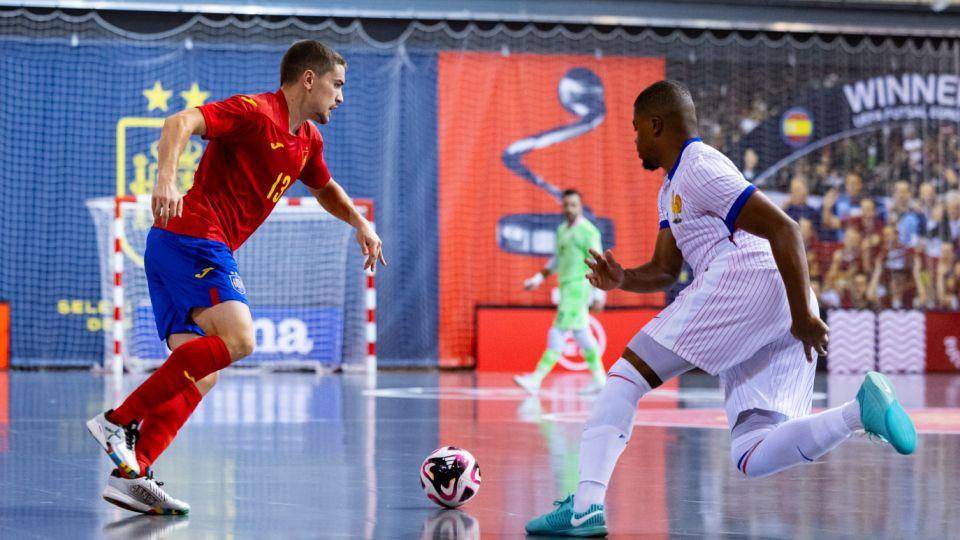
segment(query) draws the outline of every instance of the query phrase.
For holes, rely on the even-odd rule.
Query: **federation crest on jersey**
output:
[[[246,294],[245,287],[243,282],[240,276],[237,272],[231,272],[229,276],[231,285],[235,290],[241,294]]]
[[[682,220],[680,216],[682,209],[682,199],[678,194],[674,194],[671,207],[672,213],[674,214],[673,223],[680,223]]]

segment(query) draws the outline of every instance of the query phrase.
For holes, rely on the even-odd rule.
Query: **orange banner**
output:
[[[551,281],[533,293],[522,290],[522,281],[544,267],[546,255],[532,255],[540,236],[552,227],[545,219],[560,213],[558,190],[574,187],[583,193],[583,203],[592,211],[591,220],[606,233],[605,246],[613,239],[615,252],[624,265],[635,266],[649,260],[658,230],[656,198],[663,174],[643,171],[635,150],[631,108],[638,92],[665,75],[664,59],[645,58],[449,52],[439,54],[439,184],[440,288],[439,353],[441,366],[474,365],[473,315],[476,304],[537,305],[550,304]],[[608,305],[658,305],[664,302],[663,294],[639,295],[616,292],[609,296]],[[508,232],[503,224],[517,225]]]

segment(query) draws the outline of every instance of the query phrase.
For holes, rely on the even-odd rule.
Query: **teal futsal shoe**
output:
[[[580,537],[595,537],[607,535],[604,512],[604,505],[598,504],[593,504],[583,513],[575,513],[573,509],[574,495],[569,495],[565,500],[553,502],[556,507],[553,511],[533,519],[526,524],[526,532],[531,535],[567,536]]]
[[[913,453],[918,442],[915,426],[906,412],[896,399],[893,387],[888,378],[879,372],[868,372],[857,394],[857,398],[860,408],[861,420],[867,433],[881,438],[891,444],[898,453],[906,455]]]

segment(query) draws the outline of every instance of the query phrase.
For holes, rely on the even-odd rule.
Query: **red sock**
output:
[[[201,401],[202,395],[195,385],[191,384],[181,393],[157,408],[150,411],[143,421],[140,431],[140,436],[136,446],[137,459],[140,466],[140,471],[146,471],[171,443],[180,429]]]
[[[188,387],[210,374],[231,365],[229,350],[219,336],[207,336],[189,341],[177,348],[164,363],[110,414],[109,420],[117,424],[126,425],[134,421],[140,421],[146,417],[148,412],[180,394]]]

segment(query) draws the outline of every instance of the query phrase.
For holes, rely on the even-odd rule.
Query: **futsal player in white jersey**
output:
[[[810,415],[815,366],[811,352],[826,353],[828,328],[818,317],[818,307],[810,289],[807,264],[798,225],[747,181],[729,159],[697,138],[696,108],[687,89],[675,81],[658,81],[643,91],[635,100],[633,121],[638,154],[647,170],[667,170],[658,198],[660,229],[651,261],[636,268],[624,269],[609,250],[602,254],[594,252],[587,277],[595,287],[642,293],[667,289],[678,277],[684,258],[693,268],[695,279],[674,301],[637,333],[613,367],[586,423],[581,440],[579,484],[576,493],[559,502],[553,511],[528,522],[527,533],[580,536],[606,535],[604,499],[613,470],[632,433],[639,398],[667,380],[696,367],[720,377],[731,434],[731,463],[748,477],[764,476],[819,459],[860,428],[889,442],[901,454],[911,454],[918,443],[913,423],[896,400],[891,383],[880,373],[868,373],[854,401],[817,414]]]

